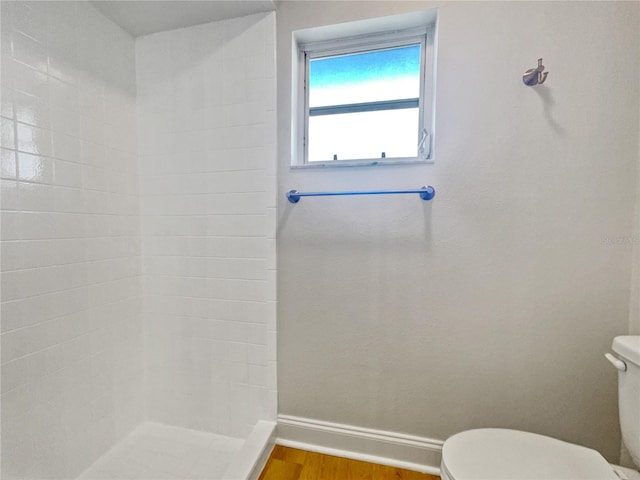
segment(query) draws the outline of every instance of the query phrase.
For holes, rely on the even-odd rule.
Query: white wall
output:
[[[629,334],[640,334],[640,148],[639,146],[638,165],[638,173],[636,191],[636,200],[634,222],[634,231],[632,239],[633,247],[632,268],[631,291],[629,323]]]
[[[143,286],[147,350],[148,410],[150,419],[176,425],[245,437],[258,419],[276,418],[275,348],[275,13],[255,15],[142,37],[136,43],[141,202],[143,234]]]
[[[134,40],[84,2],[2,2],[2,111],[2,246],[2,388],[2,478],[73,478],[143,418],[139,260],[140,250],[136,164]]]
[[[631,236],[638,164],[639,46],[639,6],[637,2],[448,2],[439,8],[437,68],[435,164],[431,165],[344,169],[290,170],[291,35],[293,30],[438,6],[428,2],[279,2],[277,12],[279,170],[278,291],[278,384],[280,413],[442,439],[464,429],[486,426],[522,428],[596,448],[612,461],[619,456],[616,374],[603,358],[614,336],[628,331],[632,243],[615,241]],[[411,196],[313,198],[292,206],[283,198],[286,191],[388,188],[414,188],[434,184],[438,195],[429,204]],[[522,85],[521,72],[534,66],[540,56],[550,72],[546,85],[533,89]]]

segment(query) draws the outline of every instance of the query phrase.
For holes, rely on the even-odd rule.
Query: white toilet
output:
[[[443,480],[640,480],[640,472],[633,470],[611,465],[595,450],[536,434],[514,430],[489,428],[466,431],[450,437],[444,444],[442,453],[441,474]],[[619,413],[623,440],[636,466],[640,467],[640,336],[621,336],[614,339],[612,348],[619,358],[609,354],[605,355],[619,371]]]

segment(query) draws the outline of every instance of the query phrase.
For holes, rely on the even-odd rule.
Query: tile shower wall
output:
[[[136,44],[138,95],[138,118],[143,258],[143,298],[147,348],[148,411],[150,420],[235,436],[246,436],[257,419],[276,418],[275,344],[275,136],[274,14],[261,14],[141,37]]]
[[[143,419],[142,366],[142,321],[140,313],[140,246],[136,160],[134,40],[99,14],[88,2],[2,2],[1,148],[2,206],[2,321],[1,325],[2,397],[2,478],[73,478]]]

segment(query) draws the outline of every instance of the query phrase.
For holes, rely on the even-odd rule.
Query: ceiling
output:
[[[138,36],[221,20],[275,10],[273,0],[188,0],[184,1],[166,0],[138,0],[128,1],[106,0],[93,0],[92,3],[105,15],[133,36]]]

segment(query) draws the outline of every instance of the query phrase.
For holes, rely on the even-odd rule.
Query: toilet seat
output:
[[[620,480],[606,460],[595,450],[536,434],[508,429],[479,429],[462,432],[451,437],[443,445],[441,472],[443,479],[452,480],[613,480]]]

